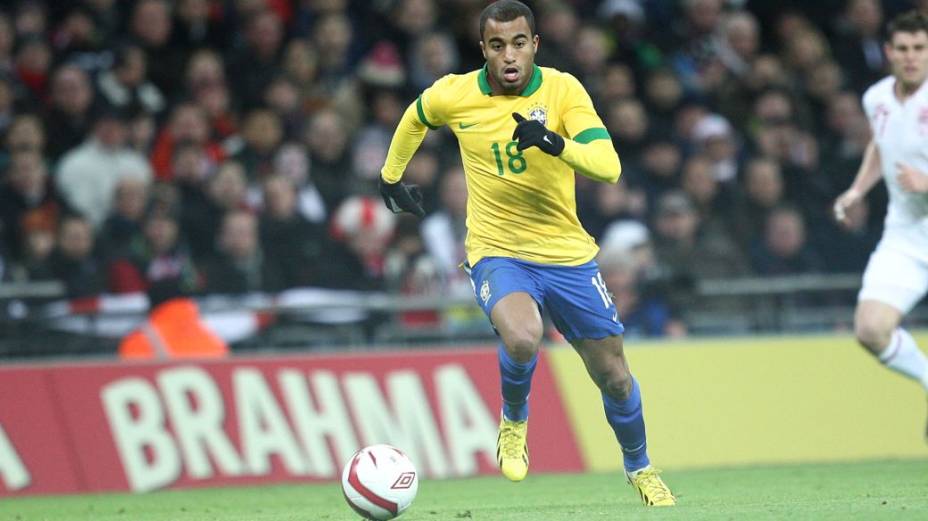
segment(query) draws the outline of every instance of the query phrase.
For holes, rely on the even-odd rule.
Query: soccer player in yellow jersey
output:
[[[527,429],[529,391],[543,332],[541,309],[547,309],[555,325],[581,356],[593,381],[601,389],[606,416],[621,446],[627,478],[647,505],[674,505],[676,500],[648,460],[639,386],[630,373],[623,351],[623,327],[594,260],[598,247],[582,227],[576,215],[574,171],[599,181],[616,183],[622,170],[612,142],[585,89],[574,76],[533,64],[539,43],[531,10],[518,0],[501,0],[486,7],[480,17],[480,46],[487,63],[482,69],[461,75],[446,75],[424,91],[406,111],[395,132],[382,173],[381,192],[390,210],[425,215],[417,188],[400,181],[407,164],[429,130],[448,125],[458,139],[468,186],[466,263],[478,300],[503,342],[498,350],[503,403],[498,444],[498,460],[502,474],[512,481],[522,481],[528,472]]]

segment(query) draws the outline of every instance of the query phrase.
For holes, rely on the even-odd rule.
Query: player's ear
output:
[[[486,60],[487,58],[486,50],[485,45],[482,39],[479,42],[479,46],[484,59]]]
[[[534,52],[537,53],[539,48],[540,38],[538,34],[537,34],[533,36],[533,44]]]

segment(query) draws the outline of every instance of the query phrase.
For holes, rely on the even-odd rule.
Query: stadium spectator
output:
[[[588,233],[598,240],[602,238],[605,231],[614,222],[623,220],[644,219],[647,208],[647,200],[643,192],[638,189],[630,189],[626,183],[618,183],[601,186],[581,196],[582,206],[580,210],[580,219]]]
[[[93,132],[88,140],[62,157],[55,178],[59,192],[72,208],[88,218],[94,228],[99,228],[108,215],[110,210],[116,185],[121,179],[129,177],[147,181],[152,179],[151,167],[142,155],[132,150],[126,144],[127,132],[124,114],[111,110],[105,110],[96,117],[93,126]]]
[[[721,278],[747,274],[749,270],[745,259],[725,230],[705,227],[697,211],[689,197],[680,191],[669,191],[658,199],[654,221],[655,237],[655,248],[658,260],[675,278],[692,283],[704,278]]]
[[[309,156],[305,147],[299,143],[290,142],[281,145],[274,159],[274,170],[275,174],[283,175],[291,181],[298,191],[298,208],[301,215],[311,222],[321,224],[326,220],[328,211],[324,201],[312,178]]]
[[[28,212],[22,220],[20,229],[22,237],[22,257],[16,262],[11,262],[8,270],[10,275],[6,278],[18,281],[37,281],[54,279],[55,275],[52,271],[50,261],[56,242],[56,223],[50,214],[41,212]]]
[[[657,131],[666,134],[670,134],[673,128],[674,116],[683,101],[683,86],[670,69],[660,68],[650,73],[645,80],[644,91],[644,97],[651,120]]]
[[[205,111],[200,106],[190,103],[183,103],[174,107],[168,122],[160,131],[153,146],[150,159],[156,176],[159,180],[171,181],[173,177],[171,169],[176,147],[180,144],[190,143],[199,145],[205,148],[208,160],[212,166],[218,165],[227,156],[227,152],[212,138],[210,125]]]
[[[20,152],[33,152],[42,155],[44,151],[46,138],[43,122],[37,115],[27,113],[16,116],[11,122],[5,136],[5,147],[0,153],[0,168],[6,168],[11,160],[11,156]]]
[[[275,154],[284,137],[284,131],[280,117],[273,111],[266,109],[256,109],[247,113],[242,124],[242,146],[232,158],[243,166],[250,182],[259,182],[264,178],[272,174],[274,169],[273,160]]]
[[[216,239],[216,255],[203,263],[201,269],[204,275],[206,292],[224,294],[240,294],[267,290],[278,291],[285,288],[280,282],[280,274],[273,272],[267,258],[261,248],[256,217],[248,211],[234,210],[224,214]]]
[[[70,298],[88,297],[102,293],[106,287],[105,280],[105,274],[99,261],[94,252],[94,237],[92,224],[86,218],[73,214],[62,217],[58,229],[56,248],[49,259],[50,273],[64,284],[66,289],[66,295]]]
[[[265,10],[254,14],[247,20],[244,35],[244,45],[231,54],[227,67],[229,78],[235,78],[236,86],[236,94],[246,107],[252,107],[259,103],[267,86],[275,75],[282,52],[283,32],[281,20],[273,10]]]
[[[784,183],[779,163],[771,159],[759,157],[749,161],[745,167],[743,186],[736,203],[734,212],[737,218],[732,221],[732,229],[744,252],[749,247],[754,239],[763,235],[769,213],[784,201]]]
[[[648,208],[655,208],[656,202],[665,192],[679,188],[679,178],[682,161],[683,153],[679,146],[665,138],[656,138],[655,140],[647,144],[642,155],[641,166],[643,175],[637,177],[641,179],[637,183],[633,171],[629,173],[627,182],[636,186],[642,186],[647,197]]]
[[[193,54],[188,64],[187,75],[187,88],[192,97],[192,101],[205,111],[213,137],[226,142],[233,140],[238,129],[238,114],[233,108],[233,100],[228,88],[225,78],[221,58],[214,52],[210,50],[200,50]]]
[[[576,75],[585,85],[589,85],[591,96],[595,95],[603,89],[603,82],[601,77],[610,54],[608,38],[604,31],[595,25],[584,25],[579,28],[577,33],[572,36],[573,42],[573,60],[577,66]]]
[[[342,199],[348,195],[345,183],[346,178],[345,174],[350,171],[349,142],[348,131],[342,118],[339,113],[332,109],[323,109],[314,114],[308,124],[304,137],[304,141],[308,148],[313,167],[313,180],[328,208],[336,208]]]
[[[721,62],[725,67],[729,74],[735,78],[742,78],[749,74],[760,47],[760,28],[756,17],[747,12],[740,11],[728,15],[721,24],[720,39],[718,46],[718,55]]]
[[[154,85],[163,93],[173,93],[180,83],[179,72],[183,70],[183,51],[171,44],[172,27],[171,12],[171,5],[165,0],[140,0],[134,4],[129,22],[130,35],[134,40],[145,52],[148,66],[148,76]]]
[[[430,215],[422,221],[421,230],[425,249],[434,261],[441,280],[452,287],[451,291],[460,284],[469,286],[469,280],[459,266],[464,254],[464,243],[466,236],[466,221],[467,187],[463,169],[458,166],[445,172],[440,182],[440,209]]]
[[[147,80],[147,67],[146,56],[140,47],[129,45],[117,49],[114,54],[113,68],[98,75],[97,86],[104,100],[111,106],[128,113],[138,111],[142,111],[152,114],[159,114],[165,107],[165,100],[160,90],[153,84]]]
[[[0,70],[3,74],[8,75],[12,73],[14,68],[13,51],[16,41],[15,34],[10,17],[4,12],[0,12]]]
[[[14,89],[12,83],[12,78],[4,74],[0,73],[0,135],[4,135],[16,116],[14,108]]]
[[[113,293],[146,292],[155,284],[170,282],[189,294],[198,289],[199,277],[188,251],[180,240],[179,225],[177,218],[170,213],[155,210],[149,213],[143,222],[143,236],[137,236],[131,241],[123,255],[116,258],[107,267],[108,290]]]
[[[226,46],[230,36],[228,32],[230,28],[225,25],[220,9],[215,9],[215,4],[209,0],[179,0],[176,5],[176,10],[172,35],[172,46],[183,50],[210,48],[222,48]]]
[[[619,100],[610,105],[604,115],[604,122],[612,137],[619,155],[625,163],[637,164],[649,137],[649,117],[641,102],[635,98]]]
[[[731,198],[726,186],[719,183],[713,171],[713,163],[708,157],[700,155],[693,155],[685,162],[682,170],[680,186],[696,207],[703,225],[708,228],[727,228],[730,221]]]
[[[414,89],[421,90],[428,87],[435,81],[445,75],[457,71],[459,66],[459,56],[453,39],[445,33],[436,32],[424,35],[417,40],[413,47],[410,60],[410,81]]]
[[[23,244],[22,226],[24,218],[29,214],[43,213],[50,224],[56,228],[61,213],[66,210],[65,204],[58,196],[54,188],[49,181],[47,167],[37,151],[19,151],[13,155],[0,191],[0,235],[5,241],[4,250],[15,260],[21,256]]]
[[[564,2],[553,2],[537,13],[538,17],[539,31],[545,34],[545,45],[539,46],[538,57],[538,63],[553,67],[563,71],[574,72],[578,69],[571,51],[573,44],[572,35],[576,34],[579,26],[578,13]]]
[[[882,6],[879,0],[847,0],[843,15],[838,21],[835,40],[835,57],[847,73],[852,88],[860,93],[887,73],[888,63],[882,51],[883,38],[882,29],[884,23]]]
[[[642,4],[636,0],[606,0],[600,4],[598,12],[599,18],[607,22],[607,29],[610,37],[613,41],[612,59],[629,65],[640,78],[645,72],[661,65],[663,61],[663,56],[656,43],[650,38],[647,18],[648,14]]]
[[[94,93],[88,75],[81,69],[74,65],[65,64],[58,67],[53,74],[51,84],[50,106],[44,120],[55,123],[47,127],[48,141],[48,152],[51,159],[56,160],[66,152],[81,144],[90,132],[92,121],[92,107],[94,100]]]
[[[767,218],[764,235],[756,241],[751,253],[753,268],[760,275],[785,275],[820,271],[823,267],[821,260],[808,243],[806,235],[806,226],[801,212],[791,206],[781,206],[772,210]]]
[[[302,92],[294,81],[282,74],[273,79],[264,92],[263,102],[278,118],[282,127],[284,138],[289,139],[298,138],[301,134],[303,125],[305,121],[305,115],[303,111],[303,105]]]
[[[732,183],[739,169],[738,156],[738,145],[735,141],[732,127],[725,118],[717,114],[711,114],[701,118],[694,127],[692,136],[698,152],[702,153],[710,162],[711,173],[716,180],[721,183]]]
[[[308,220],[299,212],[297,188],[292,179],[282,174],[275,174],[267,177],[263,182],[263,209],[260,215],[259,232],[261,247],[267,262],[273,266],[278,275],[281,287],[316,286],[323,284],[327,275],[325,270],[327,237],[324,229]]]
[[[616,251],[598,257],[602,277],[614,301],[625,329],[624,336],[629,337],[657,337],[668,336],[679,337],[685,335],[686,330],[681,321],[673,316],[670,305],[657,295],[646,293],[642,275],[628,251]]]
[[[325,286],[365,290],[375,290],[384,289],[384,264],[386,251],[396,227],[396,216],[383,206],[382,202],[366,196],[354,196],[345,200],[336,210],[332,218],[331,234],[335,242],[329,248],[326,255],[331,275]]]
[[[128,247],[141,236],[143,219],[148,208],[149,190],[149,181],[137,178],[128,177],[119,180],[114,190],[114,199],[110,213],[102,226],[100,234],[102,251],[105,258],[110,259],[114,257],[127,254]]]
[[[31,97],[36,100],[44,100],[47,94],[49,70],[52,62],[52,51],[46,41],[39,35],[30,35],[21,39],[21,43],[17,46],[14,61],[18,81],[27,88]]]

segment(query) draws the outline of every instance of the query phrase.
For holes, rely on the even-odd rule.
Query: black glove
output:
[[[385,182],[381,177],[380,182],[380,192],[387,207],[394,213],[409,212],[421,218],[425,216],[424,210],[421,204],[422,196],[418,186],[413,184],[408,185],[401,182],[397,182],[392,184]]]
[[[564,139],[556,133],[547,129],[541,122],[534,120],[528,120],[516,112],[512,114],[517,124],[511,139],[518,141],[517,148],[520,151],[532,146],[536,146],[544,152],[553,156],[557,156],[563,151],[565,144]]]

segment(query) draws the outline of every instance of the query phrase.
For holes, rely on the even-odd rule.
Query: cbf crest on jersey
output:
[[[532,120],[539,121],[541,124],[546,126],[547,120],[547,111],[545,105],[535,105],[529,109],[528,117]]]

